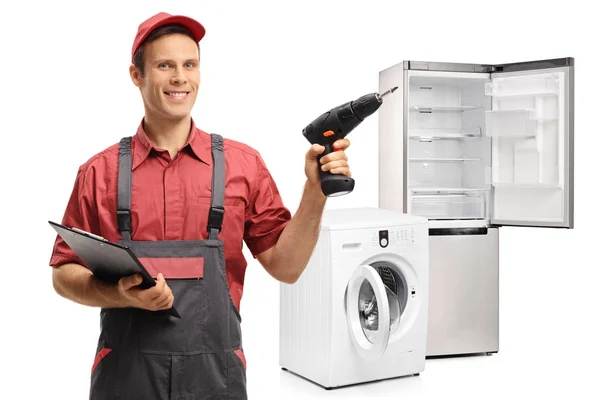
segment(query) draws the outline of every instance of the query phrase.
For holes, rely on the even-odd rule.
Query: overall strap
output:
[[[223,146],[223,138],[217,134],[211,134],[212,142],[213,172],[212,174],[211,207],[209,213],[207,229],[209,233],[209,239],[214,240],[218,239],[218,235],[221,230],[221,226],[223,221],[224,211],[225,183],[226,173]]]
[[[118,229],[122,236],[123,240],[127,241],[131,240],[131,206],[132,168],[131,137],[123,137],[119,143],[118,162],[118,194],[117,219]]]
[[[118,193],[117,218],[118,229],[122,236],[123,240],[127,241],[131,240],[131,203],[132,181],[132,168],[131,137],[125,137],[119,142]],[[218,239],[218,235],[221,229],[224,213],[225,171],[225,164],[223,148],[223,138],[217,134],[212,134],[212,151],[213,163],[212,180],[211,203],[208,219],[208,224],[207,229],[209,233],[209,239]]]

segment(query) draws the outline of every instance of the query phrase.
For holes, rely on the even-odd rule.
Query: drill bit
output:
[[[389,94],[394,92],[398,87],[396,87],[398,86],[394,87],[388,90],[382,94],[380,95],[379,96],[380,99]]]

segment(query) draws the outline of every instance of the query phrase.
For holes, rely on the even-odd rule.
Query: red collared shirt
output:
[[[211,199],[212,159],[210,136],[196,127],[192,120],[192,129],[187,143],[172,161],[168,151],[155,148],[149,140],[141,123],[132,141],[132,202],[131,207],[132,239],[139,241],[176,240],[203,240],[208,238],[207,225]],[[271,248],[277,241],[284,227],[291,217],[289,210],[284,206],[276,185],[258,152],[247,145],[228,139],[224,139],[226,178],[224,207],[225,211],[220,237],[224,242],[227,278],[233,300],[239,311],[247,262],[242,252],[242,247],[245,242],[253,256]],[[78,169],[74,186],[62,222],[63,226],[74,227],[102,236],[111,242],[118,242],[120,235],[117,228],[116,210],[117,204],[118,143],[92,157]],[[83,263],[61,238],[57,235],[50,262],[51,267],[70,262]]]

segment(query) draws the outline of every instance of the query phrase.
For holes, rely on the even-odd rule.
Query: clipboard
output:
[[[57,233],[85,264],[86,267],[100,280],[116,284],[121,278],[137,274],[141,275],[142,281],[138,286],[142,289],[147,289],[155,286],[156,282],[144,267],[135,255],[130,248],[111,242],[100,236],[75,228],[70,228],[52,221],[48,221]],[[168,310],[155,311],[157,313],[166,312],[178,318],[182,318],[174,306]]]

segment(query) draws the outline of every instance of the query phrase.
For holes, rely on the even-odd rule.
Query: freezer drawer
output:
[[[445,356],[476,353],[495,352],[499,351],[499,283],[498,266],[499,262],[498,243],[498,228],[487,229],[487,234],[451,235],[430,235],[430,288],[427,356]]]

